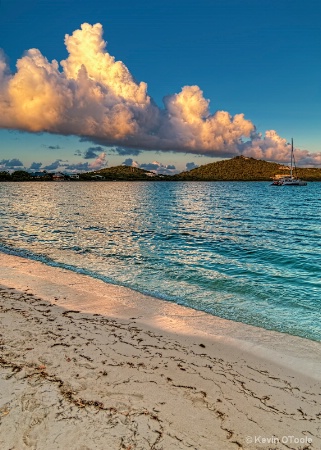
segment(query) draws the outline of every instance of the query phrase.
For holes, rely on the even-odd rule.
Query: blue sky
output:
[[[146,164],[156,160],[165,166],[172,165],[181,171],[188,162],[203,164],[242,153],[282,161],[286,159],[286,143],[293,137],[302,163],[321,165],[319,153],[321,149],[321,40],[320,36],[321,2],[314,0],[183,0],[102,2],[98,1],[50,0],[1,0],[0,5],[0,45],[7,57],[7,74],[10,67],[12,78],[17,71],[16,62],[28,49],[37,48],[49,62],[66,60],[69,56],[64,43],[65,34],[72,35],[83,23],[103,25],[103,39],[108,42],[105,51],[127,67],[134,83],[146,82],[147,94],[157,106],[157,111],[146,108],[146,96],[144,100],[145,114],[143,121],[133,112],[140,131],[134,135],[131,129],[124,138],[114,140],[109,128],[105,139],[102,133],[82,133],[82,116],[78,126],[68,129],[60,121],[59,126],[46,123],[33,131],[29,123],[13,119],[0,121],[0,163],[17,157],[28,168],[32,162],[42,162],[42,168],[58,161],[65,167],[91,163],[104,152],[109,167],[130,159]],[[231,117],[241,113],[262,136],[236,135],[227,139],[224,130],[220,146],[217,139],[203,144],[202,139],[209,140],[209,129],[218,134],[217,120],[208,116],[206,127],[199,123],[197,127],[181,112],[181,100],[190,105],[191,97],[197,102],[198,121],[204,120],[203,98],[211,100],[207,114],[214,115],[216,111],[227,111]],[[146,116],[156,113],[163,117],[165,109],[166,123],[145,127]],[[184,86],[198,86],[198,91],[184,90],[185,94],[178,95]],[[269,135],[264,139],[266,130],[276,130],[277,138]],[[78,120],[79,108],[67,112]],[[3,103],[0,113],[5,117],[7,103]],[[164,106],[163,99],[167,95],[170,100]],[[226,130],[232,126],[232,122],[225,124]],[[248,126],[244,122],[242,131]],[[107,107],[104,114],[110,113]]]

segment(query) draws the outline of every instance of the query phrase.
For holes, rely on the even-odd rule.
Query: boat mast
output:
[[[293,138],[291,138],[291,163],[290,174],[292,180],[293,175],[292,177],[293,165]]]

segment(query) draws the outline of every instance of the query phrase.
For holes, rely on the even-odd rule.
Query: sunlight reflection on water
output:
[[[320,306],[320,258],[318,249],[321,233],[318,209],[320,202],[320,183],[311,183],[305,188],[275,188],[266,183],[201,183],[139,182],[75,183],[1,183],[0,248],[8,251],[27,252],[30,257],[43,258],[90,272],[94,276],[222,317],[321,341]]]

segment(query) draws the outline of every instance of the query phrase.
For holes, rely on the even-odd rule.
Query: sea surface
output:
[[[272,187],[268,182],[50,182],[0,183],[0,251],[42,261],[48,264],[63,267],[164,299],[221,317],[314,340],[321,341],[321,183],[310,183],[305,187]]]

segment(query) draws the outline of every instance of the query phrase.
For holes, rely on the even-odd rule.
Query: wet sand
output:
[[[10,255],[0,254],[0,368],[0,449],[73,449],[77,450],[108,449],[153,449],[157,450],[186,449],[210,450],[223,449],[317,449],[321,447],[321,344],[307,340],[217,318],[204,313],[149,297],[119,286],[109,285],[89,277]]]

